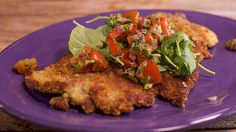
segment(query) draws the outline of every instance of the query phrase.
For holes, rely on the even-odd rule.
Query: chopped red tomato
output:
[[[136,21],[139,16],[139,12],[137,11],[131,11],[123,13],[123,17],[131,19],[132,21]]]
[[[133,42],[132,37],[132,35],[129,35],[127,38],[128,43],[131,47],[132,44],[132,40]]]
[[[117,38],[122,34],[122,32],[117,30],[116,28],[112,29],[108,34],[108,38],[116,39]]]
[[[123,62],[125,67],[136,68],[137,66],[137,65],[134,60],[133,62],[130,57],[130,53],[128,48],[125,48],[122,52],[121,57],[119,57],[122,62]]]
[[[158,24],[158,26],[160,22],[159,22],[157,18],[151,18],[152,25]]]
[[[160,36],[156,34],[155,34],[153,35],[152,35],[154,39],[159,40],[160,38]]]
[[[111,54],[113,55],[117,55],[121,53],[121,48],[118,43],[118,42],[113,39],[109,38],[107,38],[106,43],[107,43]]]
[[[107,43],[110,50],[110,53],[113,55],[117,55],[121,53],[121,48],[118,43],[117,41],[118,41],[123,38],[125,38],[129,35],[131,34],[135,34],[135,33],[137,29],[138,28],[134,25],[136,24],[131,23],[131,24],[125,26],[129,26],[128,30],[123,31],[123,29],[125,27],[120,27],[118,28],[123,28],[121,29],[115,28],[109,32],[107,37],[106,39],[106,43]]]
[[[148,34],[145,34],[145,41],[146,43],[151,45],[154,44],[154,40],[151,34],[150,33],[146,33]]]
[[[137,55],[138,64],[140,64],[148,58],[144,56],[146,55],[144,55],[140,53],[140,54]]]
[[[148,61],[148,62],[143,72],[144,77],[149,76],[151,77],[151,83],[156,84],[160,83],[162,80],[160,72],[158,68],[158,66],[155,62],[151,61]]]
[[[108,63],[105,57],[98,51],[94,49],[92,49],[87,46],[85,46],[82,51],[79,55],[78,57],[74,56],[70,59],[70,64],[78,66],[77,67],[77,72],[81,73],[93,71],[101,71],[107,68],[108,67]]]
[[[95,63],[96,67],[103,68],[104,68],[104,69],[108,67],[108,63],[106,59],[99,51],[95,50],[92,52],[91,59],[95,60],[96,65]]]
[[[122,28],[125,28],[125,26],[128,26],[129,28],[125,30],[122,30],[122,31],[119,36],[115,38],[118,42],[119,40],[125,38],[129,35],[132,35],[136,33],[137,29],[138,28],[134,25],[136,24],[131,23],[131,24],[123,26]]]
[[[167,27],[167,21],[165,17],[160,17],[161,27],[163,32],[169,36],[170,34],[170,33]]]
[[[158,25],[156,24],[154,25],[150,28],[150,32],[151,32],[154,39],[159,40],[160,35],[161,33],[159,29],[158,30]]]
[[[113,39],[120,40],[118,39],[123,38],[129,35],[130,34],[135,34],[137,30],[137,26],[135,24],[131,23],[129,25],[121,26],[117,27],[113,29],[109,32],[107,37]],[[124,30],[125,26],[128,26],[129,27],[128,30],[126,30],[128,29]]]
[[[129,33],[131,34],[135,34],[138,28],[137,25],[136,25],[133,23],[130,24]]]

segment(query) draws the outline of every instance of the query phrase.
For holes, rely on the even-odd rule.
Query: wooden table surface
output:
[[[0,51],[5,48],[13,42],[22,37],[34,31],[44,27],[51,24],[59,22],[64,20],[87,15],[90,14],[103,12],[110,11],[128,9],[179,9],[199,11],[214,14],[231,18],[236,19],[236,0],[229,0],[225,1],[219,0],[120,0],[122,1],[114,0],[99,0],[95,1],[89,0],[0,0]],[[33,125],[12,117],[0,110],[0,130],[49,130],[39,126]],[[232,116],[209,126],[203,127],[198,129],[232,129],[236,128],[236,116]]]

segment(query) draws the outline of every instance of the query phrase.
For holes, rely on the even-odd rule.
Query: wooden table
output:
[[[16,40],[36,30],[44,27],[48,25],[68,19],[83,16],[90,14],[108,11],[120,10],[127,9],[179,9],[199,11],[214,14],[231,18],[236,19],[236,0],[229,0],[225,1],[219,0],[120,0],[122,1],[114,0],[95,1],[89,0],[24,0],[0,0],[0,51],[7,47],[9,45]],[[16,118],[12,117],[0,110],[0,130],[48,130],[48,129],[27,123]],[[236,115],[228,118],[224,120],[211,125],[201,129],[232,129],[236,128]]]

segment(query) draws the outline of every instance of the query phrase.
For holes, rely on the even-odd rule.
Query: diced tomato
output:
[[[152,35],[154,39],[159,40],[160,38],[160,36],[156,34],[155,34],[153,35]]]
[[[96,65],[95,63],[95,65],[100,68],[104,68],[104,69],[108,67],[108,63],[106,59],[99,51],[96,50],[95,49],[91,55],[91,59],[95,60]]]
[[[140,54],[137,55],[138,64],[140,64],[148,58],[144,56],[146,55],[144,55],[140,53]]]
[[[131,11],[123,13],[123,17],[131,19],[132,21],[136,21],[139,16],[139,12],[137,11]]]
[[[118,43],[118,41],[117,43],[114,39],[108,38],[106,39],[106,43],[107,43],[111,54],[113,55],[117,55],[121,53],[121,48]]]
[[[151,34],[149,33],[148,32],[145,36],[145,41],[146,43],[151,45],[154,44],[154,40]]]
[[[129,50],[130,49],[126,48],[122,51],[121,57],[119,57],[122,62],[123,62],[125,67],[136,68],[138,65],[134,62],[136,61],[132,61],[129,56],[130,54]]]
[[[110,50],[110,53],[113,55],[117,55],[121,53],[121,48],[118,43],[117,41],[124,38],[128,38],[126,37],[131,34],[135,34],[135,33],[137,29],[138,28],[134,25],[136,24],[131,23],[129,26],[129,29],[125,31],[118,31],[117,28],[115,28],[111,31],[109,32],[107,37],[106,39],[106,43],[107,43]]]
[[[159,20],[158,22],[158,19],[154,17],[151,18],[152,25],[158,24],[159,26],[160,22]]]
[[[145,42],[150,45],[146,45],[144,46],[152,52],[157,48],[157,45],[154,41],[154,40],[153,36],[149,33],[148,32],[145,36]]]
[[[161,81],[162,83],[162,80],[160,72],[158,68],[158,66],[155,62],[151,61],[148,61],[147,65],[144,70],[143,73],[144,77],[146,76],[150,76],[151,78],[151,83],[156,84],[160,83]]]
[[[132,22],[130,25],[129,23],[129,29],[127,29],[127,30],[122,32],[119,36],[115,38],[116,40],[117,41],[125,39],[128,35],[132,35],[136,33],[137,28],[136,27]]]
[[[131,34],[135,34],[138,28],[137,25],[136,25],[133,23],[130,24],[129,33]]]
[[[78,65],[77,69],[76,69],[78,73],[81,73],[95,71],[101,71],[107,68],[108,66],[108,62],[104,56],[98,51],[87,46],[84,46],[82,52],[78,55],[80,56],[74,56],[70,58],[70,64],[74,65]],[[91,61],[93,60],[96,62],[94,63],[90,63],[86,64],[86,61]]]
[[[165,17],[160,17],[161,27],[163,31],[163,32],[169,36],[170,34],[170,33],[167,27],[167,21]]]
[[[117,41],[121,39],[126,37],[131,34],[131,35],[136,33],[137,29],[137,26],[135,24],[131,23],[127,26],[129,26],[129,29],[125,31],[121,30],[120,30],[117,28],[112,29],[108,34],[108,36],[106,37],[113,39],[117,40]]]
[[[132,44],[132,40],[133,42],[132,37],[132,35],[129,35],[127,38],[128,43],[131,47]]]
[[[136,23],[137,25],[137,29],[141,29],[142,28],[142,24],[141,24],[143,17],[139,16],[137,19],[138,22]]]
[[[72,63],[70,64],[75,63],[76,59],[77,60],[76,64],[78,62],[78,58],[81,62],[83,62],[88,59],[88,58],[92,52],[92,49],[86,45],[85,45],[79,55],[80,56],[74,56],[71,58],[70,59],[70,63]]]
[[[108,37],[114,39],[118,38],[122,33],[123,32],[120,32],[115,28],[113,29],[108,33]]]
[[[158,25],[157,24],[153,25],[150,29],[150,33],[151,32],[154,39],[159,40],[160,34],[161,34],[158,28]]]

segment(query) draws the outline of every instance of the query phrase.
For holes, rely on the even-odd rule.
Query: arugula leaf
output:
[[[192,53],[192,42],[188,37],[186,34],[179,32],[180,33],[175,33],[171,35],[171,37],[164,40],[162,44],[158,49],[161,54],[160,63],[166,65],[170,71],[172,71],[175,75],[184,77],[186,76],[190,76],[196,67],[196,61]]]

